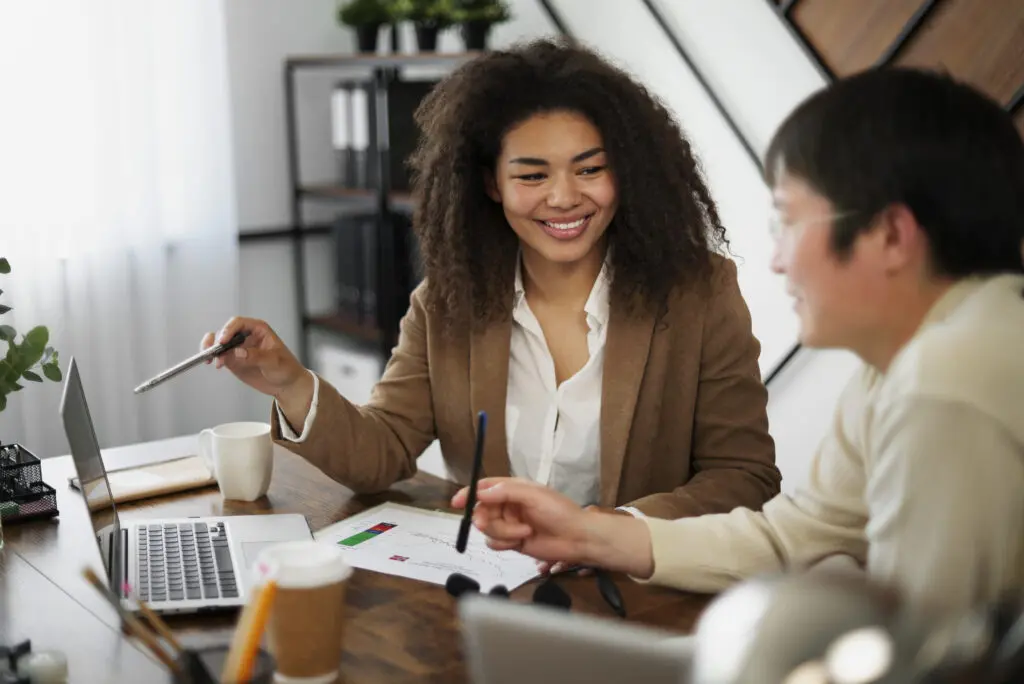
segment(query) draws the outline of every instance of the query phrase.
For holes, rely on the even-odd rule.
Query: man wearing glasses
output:
[[[867,72],[839,82],[802,103],[778,130],[765,159],[775,206],[773,270],[784,276],[800,319],[803,345],[851,349],[865,364],[842,394],[831,428],[813,460],[808,486],[793,495],[779,494],[758,513],[747,509],[677,521],[631,518],[583,510],[549,490],[518,480],[483,480],[474,519],[496,548],[514,548],[539,558],[602,566],[627,572],[634,577],[687,590],[715,592],[751,575],[789,568],[807,568],[833,557],[847,557],[927,610],[958,611],[1024,589],[1024,157],[1024,141],[997,103],[946,77],[915,70],[893,69]],[[465,505],[465,492],[459,492],[453,504]]]

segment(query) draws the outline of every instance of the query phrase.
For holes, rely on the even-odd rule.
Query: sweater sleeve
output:
[[[867,509],[864,502],[865,472],[859,427],[866,397],[866,372],[851,380],[840,399],[830,431],[820,445],[812,463],[807,485],[792,495],[780,494],[771,499],[760,512],[740,507],[730,512],[672,521],[652,518],[644,519],[650,529],[655,571],[649,581],[685,590],[705,592],[717,592],[736,582],[757,574],[793,567],[808,567],[839,553],[865,563],[867,547],[864,529],[867,519]]]

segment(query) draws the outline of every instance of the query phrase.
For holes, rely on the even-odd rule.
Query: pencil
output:
[[[173,671],[180,672],[180,666],[160,645],[154,634],[143,625],[140,620],[122,607],[118,598],[108,589],[91,568],[85,567],[82,572],[86,580],[96,588],[103,597],[112,605],[127,628],[133,634],[162,662]]]
[[[276,582],[272,579],[253,588],[253,593],[243,609],[238,621],[227,657],[221,675],[221,684],[229,684],[249,681],[252,672],[254,661],[259,649],[259,644],[276,592]]]
[[[145,618],[168,643],[173,648],[176,653],[180,654],[184,649],[174,636],[166,622],[159,617],[143,600],[135,598],[136,602]]]

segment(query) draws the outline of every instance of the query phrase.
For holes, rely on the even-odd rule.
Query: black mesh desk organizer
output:
[[[40,460],[28,450],[16,443],[0,446],[0,520],[6,522],[54,517],[58,513],[56,491],[42,480],[41,465]]]

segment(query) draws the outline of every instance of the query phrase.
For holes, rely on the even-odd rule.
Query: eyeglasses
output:
[[[809,218],[787,224],[782,219],[781,213],[778,209],[773,207],[770,211],[769,220],[769,233],[773,240],[778,241],[782,238],[784,234],[788,234],[799,228],[803,228],[815,224],[823,222],[831,222],[853,216],[861,212],[853,211],[838,212]]]

